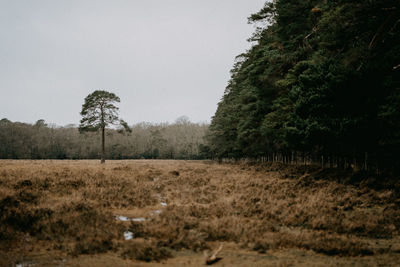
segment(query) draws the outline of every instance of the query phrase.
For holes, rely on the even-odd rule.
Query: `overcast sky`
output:
[[[40,119],[59,125],[78,124],[80,119],[79,113],[85,97],[95,90],[105,90],[113,92],[121,98],[120,116],[130,124],[141,122],[174,122],[179,116],[186,115],[194,122],[210,121],[222,96],[230,76],[229,72],[237,55],[246,51],[250,46],[247,40],[254,31],[254,26],[247,24],[247,17],[261,9],[265,0],[68,0],[0,0],[0,118],[32,123]]]

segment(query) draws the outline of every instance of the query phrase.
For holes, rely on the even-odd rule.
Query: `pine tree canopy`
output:
[[[370,162],[382,168],[393,166],[399,163],[400,139],[400,2],[393,0],[385,0],[327,1],[323,0],[291,1],[276,0],[272,2],[267,2],[259,12],[250,16],[249,21],[258,25],[256,32],[250,39],[253,43],[252,48],[239,56],[231,72],[232,75],[222,99],[212,120],[208,136],[208,150],[213,157],[259,157],[274,153],[290,155],[295,151],[312,155],[355,161],[366,158],[367,153]]]
[[[120,98],[113,93],[101,90],[97,90],[85,97],[85,101],[82,107],[81,115],[82,117],[79,127],[80,131],[96,131],[102,128],[106,127],[111,124],[112,125],[118,123],[118,112],[119,108],[113,103],[120,103]]]

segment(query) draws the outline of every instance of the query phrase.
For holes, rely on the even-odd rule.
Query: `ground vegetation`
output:
[[[399,184],[390,180],[361,179],[350,172],[344,172],[338,175],[337,170],[323,169],[313,166],[294,166],[275,163],[255,164],[220,164],[210,161],[181,161],[159,160],[109,161],[103,166],[96,161],[20,161],[1,160],[0,165],[0,261],[2,266],[33,263],[43,266],[53,266],[58,263],[67,266],[101,265],[105,266],[137,264],[145,265],[150,261],[153,266],[159,264],[197,266],[205,264],[204,252],[216,250],[223,245],[218,257],[222,258],[216,265],[239,266],[269,265],[326,266],[350,265],[359,266],[397,266],[400,262],[400,219]]]

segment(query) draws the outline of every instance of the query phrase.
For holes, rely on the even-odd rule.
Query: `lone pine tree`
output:
[[[79,129],[80,132],[93,131],[97,131],[101,129],[102,137],[101,164],[105,162],[105,128],[110,125],[115,125],[119,124],[124,127],[127,131],[131,131],[130,130],[126,122],[118,118],[118,112],[119,108],[114,104],[120,102],[120,98],[113,93],[101,90],[97,90],[85,97],[85,101],[82,106],[82,110],[81,112],[82,118],[80,122]]]

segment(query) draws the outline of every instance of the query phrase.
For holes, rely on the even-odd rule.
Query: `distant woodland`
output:
[[[252,15],[248,20],[258,26],[250,41],[254,41],[254,46],[246,52],[238,56],[231,72],[231,78],[210,126],[207,150],[211,157],[230,158],[252,157],[285,162],[318,162],[326,166],[350,168],[355,166],[367,169],[393,169],[400,164],[400,2],[392,0],[364,0],[346,1],[338,0],[278,1],[267,2],[258,13]]]
[[[33,124],[13,122],[3,118],[0,122],[0,158],[7,159],[98,159],[101,152],[100,140],[101,136],[96,132],[80,133],[77,127],[73,125],[64,127],[58,127],[54,125],[47,125],[42,119]],[[209,125],[191,123],[186,117],[182,117],[172,124],[159,124],[141,123],[131,126],[131,133],[120,129],[106,129],[106,159],[156,159],[160,158],[167,159],[198,159],[203,157],[198,150],[204,143],[204,135]]]

